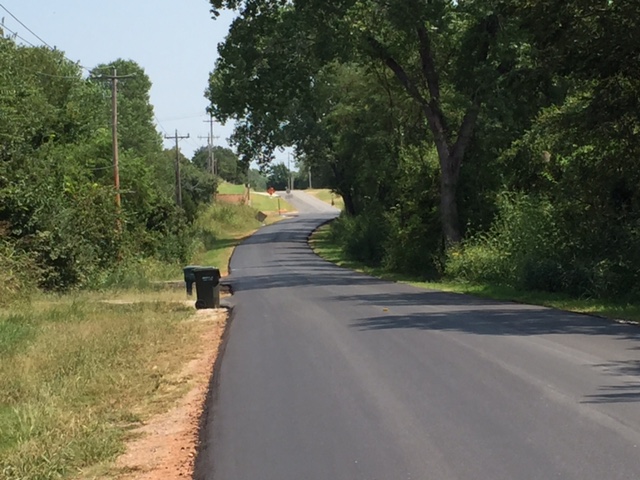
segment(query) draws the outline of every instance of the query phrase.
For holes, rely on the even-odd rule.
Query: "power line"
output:
[[[39,76],[49,77],[52,78],[71,79],[76,79],[79,77],[75,76],[68,76],[56,75],[48,74],[41,72],[36,72],[35,74]]]
[[[203,116],[206,114],[199,113],[201,114],[195,114],[195,115],[180,117],[168,118],[162,119],[165,121],[176,121],[188,119],[198,118]]]
[[[8,31],[16,37],[21,39],[21,40],[25,42],[29,45],[34,48],[38,48],[33,44],[21,36],[16,32],[13,31],[4,25],[3,24],[0,28],[1,28]]]
[[[0,2],[0,7],[3,9],[22,26],[41,42],[51,50],[56,51],[58,50],[54,47],[53,47],[47,42],[38,35],[26,25],[10,11],[2,4]],[[33,48],[37,48],[35,45],[7,27],[3,24],[1,28],[5,29],[14,34],[18,38],[25,42]],[[69,59],[66,55],[62,54],[65,59],[85,70],[89,73],[91,73],[90,69],[82,65],[78,62]]]
[[[155,114],[154,112],[154,118],[157,124],[161,129],[164,133],[166,135],[168,135],[168,133],[167,131],[162,124]]]
[[[54,75],[41,72],[36,72],[32,70],[26,69],[31,73],[35,75],[48,77],[53,78],[72,79],[76,79],[76,76],[72,76]],[[33,48],[39,48],[4,25],[0,25],[0,30],[7,30],[16,37],[19,38]]]
[[[40,37],[21,21],[11,12],[3,5],[0,2],[0,7],[3,9],[21,25],[26,29],[39,40],[51,49],[53,50],[55,48],[50,46],[47,42]]]
[[[26,43],[33,48],[39,48],[37,46],[18,34],[18,33],[14,31],[2,24],[0,26],[0,30],[5,30],[9,32],[16,37],[20,39]],[[65,76],[48,74],[41,72],[30,72],[36,75],[43,76],[54,78],[74,79],[78,77],[72,76]],[[63,55],[65,59],[75,64],[88,71],[90,71],[78,63],[71,60]]]

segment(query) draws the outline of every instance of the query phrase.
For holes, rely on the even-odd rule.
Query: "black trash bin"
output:
[[[214,267],[197,267],[192,271],[194,272],[196,288],[197,298],[195,305],[196,309],[220,308],[220,279],[221,277],[219,269]]]
[[[195,277],[194,270],[197,268],[201,268],[201,266],[195,265],[190,265],[183,268],[185,285],[186,285],[186,291],[188,296],[191,296],[193,293],[193,285],[195,282]]]

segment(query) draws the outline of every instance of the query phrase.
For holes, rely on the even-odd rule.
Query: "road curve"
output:
[[[235,290],[233,319],[203,433],[203,444],[196,463],[196,479],[231,480],[531,480],[535,479],[608,480],[640,478],[640,328],[538,307],[416,289],[410,286],[378,280],[331,265],[314,255],[305,242],[310,231],[336,214],[334,210],[296,191],[290,199],[301,215],[264,228],[238,247],[232,258],[230,280]]]

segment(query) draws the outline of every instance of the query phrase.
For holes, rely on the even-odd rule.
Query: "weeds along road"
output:
[[[235,310],[204,435],[205,443],[197,460],[197,478],[220,480],[419,480],[529,480],[538,479],[607,480],[640,478],[640,328],[538,307],[482,300],[460,295],[425,291],[364,276],[332,265],[315,256],[305,242],[310,231],[336,214],[326,206],[295,191],[291,202],[300,209],[300,216],[260,230],[237,249],[231,262]]]

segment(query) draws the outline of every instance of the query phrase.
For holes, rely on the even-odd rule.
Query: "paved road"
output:
[[[334,214],[296,191],[292,200],[302,215],[263,229],[239,247],[231,260],[235,310],[211,408],[204,430],[205,443],[197,462],[197,478],[220,480],[454,480],[607,480],[640,478],[640,328],[541,308],[421,290],[364,276],[333,266],[313,255],[305,243],[308,233]]]

